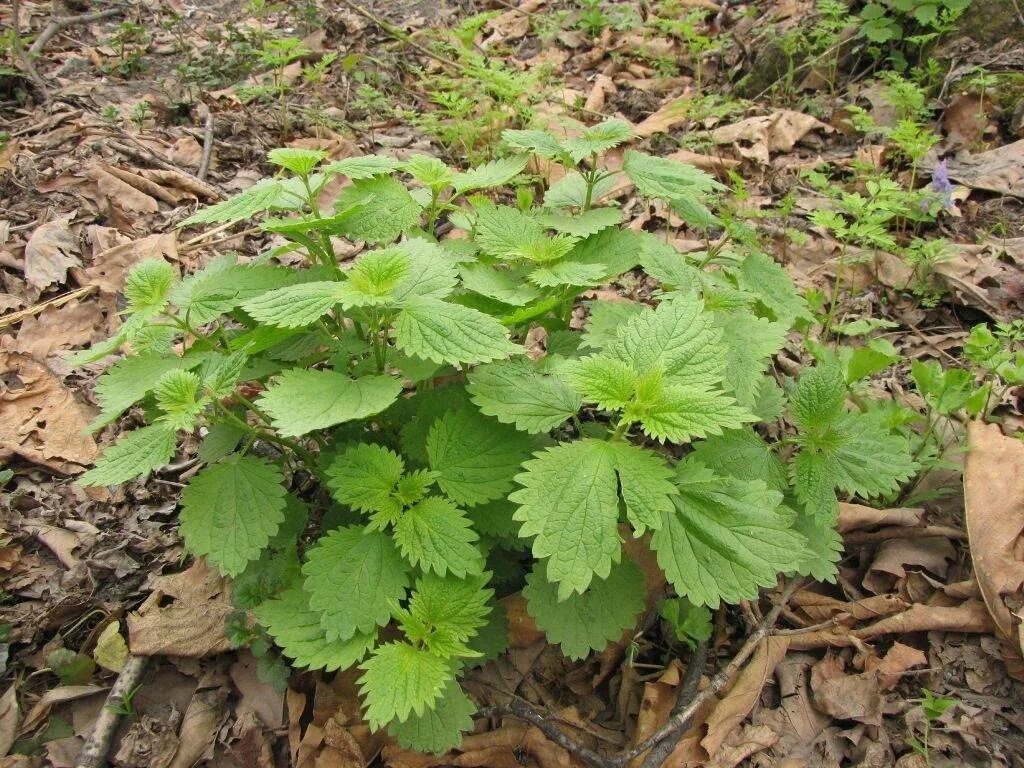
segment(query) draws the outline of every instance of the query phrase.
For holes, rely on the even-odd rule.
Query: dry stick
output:
[[[214,138],[214,119],[212,111],[208,111],[207,114],[204,127],[204,141],[200,164],[195,175],[199,180],[204,181],[209,169],[211,161]]]
[[[49,97],[45,87],[45,82],[36,70],[28,52],[25,51],[21,38],[20,27],[20,0],[12,0],[11,10],[12,14],[12,25],[13,31],[12,42],[16,58],[32,81],[40,90],[47,101]]]
[[[693,652],[677,695],[677,701],[670,714],[670,718],[676,716],[687,704],[697,692],[702,673],[706,663],[709,649],[707,641],[701,641]],[[676,733],[666,738],[660,743],[653,747],[643,762],[642,768],[659,768],[671,755],[688,726],[688,723],[679,728]]]
[[[105,10],[92,12],[79,15],[52,18],[42,32],[29,49],[29,55],[39,55],[46,43],[62,30],[68,27],[123,15],[124,8],[111,8]]]
[[[13,325],[31,316],[38,314],[46,309],[58,307],[78,298],[84,297],[96,289],[96,285],[87,285],[67,293],[24,309],[12,312],[0,317],[0,329]]]
[[[108,695],[105,705],[101,710],[88,739],[81,749],[75,768],[100,768],[105,762],[110,743],[118,725],[126,698],[130,700],[131,694],[137,687],[150,657],[130,655]]]

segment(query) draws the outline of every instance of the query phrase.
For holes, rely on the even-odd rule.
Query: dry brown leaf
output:
[[[505,597],[499,601],[505,610],[509,628],[509,644],[511,648],[526,648],[543,639],[545,635],[539,629],[533,619],[527,611],[525,598],[520,593],[516,593]]]
[[[104,336],[105,317],[96,301],[79,301],[45,309],[38,314],[27,317],[22,321],[17,335],[12,346],[13,350],[38,360],[44,360],[57,351],[87,346],[91,342]]]
[[[789,638],[780,636],[770,636],[762,642],[733,685],[707,718],[707,735],[701,740],[701,746],[712,756],[717,753],[729,734],[742,723],[756,705],[764,687],[771,678],[777,665],[785,657],[789,644]]]
[[[98,166],[105,172],[125,183],[139,192],[157,200],[165,202],[172,206],[178,204],[183,197],[179,194],[175,194],[156,183],[134,172],[102,163]]]
[[[635,126],[634,131],[636,136],[643,138],[667,131],[673,127],[682,123],[688,119],[688,114],[693,98],[687,91],[683,95],[666,100],[657,110]]]
[[[976,154],[964,153],[946,162],[949,178],[974,189],[989,191],[1000,194],[1024,198],[1024,139]]]
[[[847,533],[851,531],[886,526],[917,526],[923,523],[925,510],[921,508],[902,508],[878,509],[856,504],[841,502],[837,528],[840,533]]]
[[[790,604],[794,609],[806,615],[812,624],[822,622],[834,618],[846,617],[849,621],[862,621],[876,619],[903,611],[910,607],[910,603],[893,594],[871,596],[855,601],[844,601],[808,590],[802,590],[791,597]]]
[[[25,278],[29,285],[41,290],[53,284],[62,284],[66,280],[68,268],[80,266],[78,255],[80,251],[78,240],[69,227],[74,214],[66,214],[46,223],[35,229],[25,247]]]
[[[0,349],[0,405],[5,415],[0,421],[0,460],[12,454],[65,474],[77,474],[94,461],[98,452],[96,442],[85,430],[92,418],[92,411],[79,403],[46,366],[24,355],[10,354]]]
[[[226,702],[230,687],[221,685],[216,687],[197,691],[190,702],[183,716],[179,737],[179,746],[168,768],[191,768],[207,755],[214,745],[222,720],[227,714]]]
[[[96,285],[103,293],[114,294],[121,291],[128,273],[139,262],[149,259],[164,260],[176,264],[178,259],[176,230],[161,234],[156,234],[126,243],[119,244],[96,255],[92,263],[82,274],[82,282],[87,285]]]
[[[779,736],[770,727],[763,725],[744,725],[743,728],[732,732],[723,745],[707,764],[707,768],[734,768],[745,760],[758,752],[773,746],[779,741]]]
[[[172,163],[186,167],[198,167],[202,157],[202,145],[192,136],[187,135],[177,139],[168,151],[168,158]]]
[[[846,674],[844,669],[845,665],[841,658],[830,653],[812,668],[811,689],[815,705],[822,711],[836,719],[843,720],[853,720],[871,725],[881,725],[883,699],[877,678],[872,674]]]
[[[788,152],[812,130],[833,131],[831,127],[810,115],[790,110],[778,110],[768,115],[751,117],[737,123],[716,128],[709,135],[716,144],[733,144],[741,156],[767,164],[772,152]]]
[[[222,578],[201,560],[197,560],[189,569],[181,573],[158,578],[153,587],[153,593],[136,612],[128,614],[129,647],[135,655],[168,655],[198,658],[229,650],[230,644],[224,632],[225,621],[232,611],[228,587]],[[173,602],[163,606],[159,605],[166,597],[174,597]]]
[[[542,7],[547,0],[526,0],[515,8],[504,12],[491,19],[484,25],[479,43],[480,47],[484,49],[499,43],[521,39],[530,31],[530,14]]]
[[[0,699],[0,757],[6,756],[15,740],[18,731],[19,711],[16,693],[17,684],[11,684]]]
[[[939,537],[925,538],[895,538],[884,541],[879,547],[862,583],[868,590],[877,595],[888,593],[908,576],[907,567],[916,568],[923,568],[938,577],[943,578],[947,573],[949,565],[956,557],[956,551],[948,539]]]
[[[239,660],[231,666],[229,673],[233,683],[241,695],[239,706],[251,709],[267,729],[279,730],[284,724],[283,714],[284,710],[284,695],[272,685],[260,679],[257,668],[258,664],[257,659],[248,650],[239,653]]]
[[[742,163],[735,159],[698,154],[687,150],[678,150],[667,156],[670,159],[689,164],[707,172],[717,174],[721,176],[727,176],[727,171],[737,167]]]
[[[154,213],[159,210],[157,202],[154,198],[106,171],[101,165],[97,164],[88,171],[88,175],[96,182],[96,189],[101,199],[105,199],[110,205],[123,210],[136,213]]]
[[[18,732],[22,734],[33,731],[41,725],[48,716],[53,706],[64,703],[96,695],[108,690],[102,686],[90,685],[80,686],[60,686],[47,690],[35,704],[26,716]]]
[[[974,93],[963,92],[956,95],[945,109],[942,118],[942,126],[950,146],[956,148],[973,146],[979,142],[989,124],[986,107],[990,108],[992,104],[983,104],[982,99],[979,95]]]
[[[907,671],[916,667],[926,667],[928,663],[928,658],[922,651],[896,641],[883,658],[879,660],[870,659],[867,666],[874,671],[878,678],[880,688],[883,692],[892,690]]]
[[[1024,583],[1024,550],[1021,536],[1024,531],[1024,442],[1004,436],[998,425],[973,422],[968,425],[968,451],[964,476],[966,520],[975,577],[979,585],[984,601],[1001,637],[1020,644],[1021,609]]]

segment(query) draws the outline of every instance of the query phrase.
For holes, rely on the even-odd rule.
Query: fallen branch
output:
[[[26,52],[21,39],[20,26],[20,0],[12,0],[11,10],[12,14],[12,43],[16,59],[30,79],[41,91],[48,101],[48,96],[45,86],[45,82],[35,68],[31,58],[31,49]]]
[[[555,725],[549,717],[533,709],[527,702],[515,698],[509,706],[497,706],[482,708],[473,717],[501,717],[512,716],[536,726],[548,739],[593,768],[617,768],[618,764],[614,758],[606,757],[575,741]]]
[[[692,655],[679,689],[676,703],[670,713],[670,719],[681,713],[691,699],[697,694],[700,681],[708,656],[708,645],[706,641],[700,643],[694,651]],[[658,768],[663,765],[675,749],[689,724],[689,722],[679,728],[677,732],[668,737],[651,749],[644,761],[641,768]]]
[[[111,741],[123,711],[126,699],[130,700],[132,692],[136,689],[150,657],[130,655],[112,688],[87,740],[80,751],[75,768],[98,768],[105,764]]]
[[[27,52],[32,56],[39,55],[46,43],[61,31],[69,27],[124,15],[124,8],[110,8],[104,10],[71,16],[51,18],[47,25],[33,43]]]
[[[37,314],[49,308],[56,308],[76,299],[84,297],[97,289],[95,285],[86,285],[62,295],[20,310],[14,311],[0,317],[0,330]]]
[[[204,139],[201,160],[195,175],[199,180],[204,181],[209,170],[211,160],[214,141],[214,120],[213,113],[208,111],[205,121],[204,130]]]

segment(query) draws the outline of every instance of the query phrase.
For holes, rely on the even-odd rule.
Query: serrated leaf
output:
[[[455,174],[452,183],[456,194],[464,194],[471,191],[486,189],[502,186],[511,181],[525,169],[527,161],[527,157],[511,157],[496,160],[486,163],[462,173]]]
[[[673,473],[665,458],[656,452],[624,442],[611,441],[608,445],[612,454],[619,485],[619,491],[625,505],[627,519],[638,537],[643,535],[647,528],[656,528],[661,524],[662,516],[673,509],[672,498],[676,492],[672,479]]]
[[[719,312],[714,315],[716,324],[722,332],[722,344],[725,351],[726,365],[724,373],[724,381],[726,388],[735,394],[737,400],[741,405],[749,407],[753,404],[761,378],[769,366],[772,356],[781,350],[786,340],[787,328],[784,324],[757,317],[748,312]]]
[[[527,151],[547,159],[557,159],[566,154],[566,150],[555,136],[543,130],[523,130],[507,129],[502,132],[502,140],[510,147]]]
[[[714,474],[696,462],[688,461],[680,466],[677,480],[678,496],[674,498],[676,510],[664,516],[661,527],[654,532],[651,541],[661,567],[678,594],[697,604],[715,608],[723,601],[730,603],[757,597],[758,587],[775,586],[778,572],[792,572],[805,557],[806,541],[793,527],[794,513],[781,506],[782,494],[769,489],[762,481],[746,481]]]
[[[186,227],[204,223],[231,223],[247,219],[274,206],[279,196],[283,185],[279,180],[265,179],[231,198],[201,209],[180,223],[178,227]]]
[[[241,439],[247,433],[242,429],[232,424],[224,422],[212,424],[199,446],[198,454],[202,460],[208,463],[216,462],[234,451]]]
[[[379,730],[393,720],[403,722],[413,714],[420,717],[441,697],[448,683],[455,678],[448,661],[402,641],[380,645],[360,668],[365,671],[359,682],[360,692],[366,703],[365,716],[371,730]]]
[[[631,270],[640,262],[643,240],[639,233],[614,227],[609,227],[578,242],[566,257],[566,261],[576,264],[600,266],[605,277],[611,279]]]
[[[208,399],[200,396],[200,378],[195,372],[179,369],[175,369],[166,372],[159,378],[154,386],[154,395],[158,408],[165,414],[159,419],[178,430],[192,431],[200,414],[208,403]]]
[[[685,443],[695,439],[719,434],[726,429],[734,429],[755,420],[754,416],[724,393],[704,387],[675,384],[659,381],[656,387],[640,394],[624,411],[624,417],[631,422],[639,421],[644,432],[651,437],[662,442]]]
[[[524,306],[540,298],[542,294],[538,289],[525,282],[523,269],[505,270],[483,263],[473,263],[459,266],[463,288],[512,306]]]
[[[485,254],[498,258],[512,260],[527,259],[540,252],[547,237],[544,226],[535,218],[513,207],[505,206],[484,205],[477,209],[475,220],[475,235],[474,240]],[[557,258],[565,253],[551,255]]]
[[[617,207],[600,207],[587,210],[575,215],[563,213],[547,213],[540,215],[539,220],[542,225],[558,232],[569,234],[582,238],[590,236],[610,227],[617,226],[622,221],[622,210]]]
[[[694,166],[681,162],[649,155],[632,150],[626,150],[624,157],[623,169],[632,181],[641,195],[671,201],[681,198],[698,198],[713,191],[726,189],[710,175]]]
[[[813,320],[806,301],[798,292],[788,272],[769,255],[761,252],[754,252],[747,255],[736,271],[739,287],[757,294],[764,308],[773,315],[775,320],[790,328],[797,319]]]
[[[310,608],[308,595],[299,587],[294,587],[282,593],[278,598],[259,604],[253,611],[258,622],[265,628],[285,655],[293,660],[294,666],[330,672],[347,669],[362,660],[374,645],[376,640],[376,628],[368,633],[357,633],[345,640],[328,640],[320,621],[320,613]]]
[[[837,565],[842,555],[844,546],[841,534],[837,531],[832,518],[806,511],[798,513],[794,521],[794,529],[803,535],[808,543],[803,557],[796,570],[797,574],[810,577],[819,582],[835,582],[838,570]]]
[[[127,312],[134,314],[141,313],[149,316],[160,312],[166,304],[176,276],[173,267],[165,261],[156,259],[147,259],[135,265],[128,274],[124,287],[124,292],[127,303]]]
[[[427,436],[426,447],[430,468],[438,473],[437,483],[447,496],[459,504],[471,506],[500,498],[513,487],[513,477],[532,446],[532,440],[526,435],[476,412],[470,407],[448,412],[432,423]]]
[[[347,158],[330,163],[321,170],[326,174],[339,174],[344,175],[355,181],[365,180],[377,176],[390,173],[402,167],[402,162],[393,158],[379,155],[368,155]]]
[[[179,358],[174,356],[164,356],[157,353],[147,353],[142,355],[126,357],[115,363],[96,382],[95,393],[101,407],[100,415],[88,426],[88,431],[94,431],[112,422],[126,410],[149,393],[158,379],[170,370],[192,368],[200,364],[202,358],[196,357]]]
[[[615,342],[608,346],[606,353],[627,363],[637,372],[661,371],[687,385],[714,384],[720,382],[727,363],[725,352],[721,344],[721,331],[715,327],[712,316],[705,311],[699,298],[692,296],[677,296],[658,305],[656,309],[643,311],[621,325]]]
[[[405,301],[395,323],[395,337],[397,346],[407,354],[440,363],[481,363],[507,357],[518,349],[508,338],[508,332],[499,321],[477,310],[429,297],[414,296]]]
[[[544,207],[554,209],[575,207],[580,208],[585,204],[587,183],[579,171],[572,169],[561,179],[550,186],[543,195]],[[602,178],[594,185],[591,196],[591,202],[599,200],[614,189],[622,178],[617,174],[610,174]]]
[[[454,172],[438,158],[427,155],[417,154],[409,158],[403,165],[403,170],[408,173],[417,181],[431,188],[444,188],[452,183],[454,176]]]
[[[321,624],[329,640],[347,640],[357,633],[368,635],[391,620],[391,603],[402,600],[409,585],[408,567],[388,535],[380,531],[365,531],[360,527],[338,528],[324,536],[309,551],[308,558],[302,569],[305,578],[304,589],[309,596],[310,608],[321,614]]]
[[[844,404],[846,393],[846,385],[841,371],[836,366],[817,366],[806,371],[801,375],[789,402],[790,413],[794,423],[802,432],[817,432],[828,428],[838,420],[844,411]]]
[[[226,575],[233,576],[242,572],[249,561],[257,558],[285,519],[285,492],[281,470],[263,459],[251,456],[234,455],[216,464],[207,467],[194,476],[182,493],[179,519],[181,535],[192,552],[205,557]]]
[[[367,418],[384,410],[397,399],[402,390],[401,381],[390,376],[367,376],[355,379],[333,371],[309,370],[294,368],[278,376],[260,398],[260,406],[271,418],[274,426],[282,436],[296,437],[318,429],[323,429],[343,422]]]
[[[185,278],[171,291],[171,301],[191,324],[200,325],[234,309],[246,301],[268,291],[299,283],[317,280],[322,276],[317,270],[300,270],[262,265],[237,265],[230,256],[216,260],[199,272]]]
[[[449,500],[435,496],[424,499],[403,513],[394,526],[395,541],[406,560],[425,571],[432,571],[443,577],[449,571],[460,578],[472,573],[479,573],[482,568],[482,556],[474,544],[478,537],[464,513]]]
[[[626,407],[633,398],[639,377],[630,365],[625,362],[602,354],[589,356],[566,364],[560,373],[586,401],[595,403],[603,410],[615,411]]]
[[[119,484],[145,474],[167,464],[174,455],[176,444],[176,432],[172,425],[159,423],[132,431],[107,448],[98,459],[94,467],[79,477],[78,481],[81,486],[103,486]]]
[[[328,155],[325,151],[318,150],[290,147],[272,149],[268,154],[268,160],[272,163],[286,169],[299,176],[308,176],[317,165]]]
[[[390,177],[381,175],[368,178],[354,180],[352,185],[343,189],[335,200],[335,208],[340,211],[352,207],[371,195],[373,199],[370,205],[357,209],[342,227],[342,232],[352,240],[361,240],[372,243],[391,243],[401,234],[419,224],[421,207],[401,183]]]
[[[477,707],[466,695],[456,680],[452,679],[445,686],[440,696],[433,705],[421,715],[412,714],[403,722],[394,721],[388,725],[388,732],[403,748],[431,754],[439,755],[459,746],[462,740],[462,734],[472,730],[474,722],[472,716],[476,711]]]
[[[298,328],[310,325],[331,310],[340,301],[343,283],[331,281],[305,283],[269,291],[247,301],[241,306],[255,319],[268,324],[288,328]]]
[[[387,518],[397,516],[402,507],[392,496],[405,468],[404,462],[400,456],[383,446],[374,444],[357,444],[337,455],[326,470],[327,484],[336,500],[358,511],[383,513]]]
[[[575,414],[581,406],[581,399],[560,378],[540,373],[532,363],[525,359],[517,358],[476,367],[469,375],[467,390],[482,413],[496,418],[504,424],[514,424],[518,430],[533,433],[547,433]]]
[[[542,266],[529,273],[528,278],[532,283],[543,288],[552,288],[560,286],[570,286],[579,287],[600,285],[603,281],[607,270],[603,265],[593,264],[580,264],[567,261],[563,261],[554,264]]]
[[[645,305],[638,302],[624,301],[597,300],[589,304],[589,316],[583,332],[580,347],[601,350],[613,342],[617,336],[619,327],[631,318],[645,310]]]
[[[466,644],[486,622],[486,617],[491,610],[489,602],[493,597],[493,590],[485,588],[490,573],[477,573],[466,578],[444,577],[428,573],[417,581],[407,610],[400,612],[399,623],[405,635],[411,642],[424,645],[431,653],[446,658],[466,657],[475,654]]]
[[[527,610],[550,642],[558,644],[565,655],[572,659],[584,659],[592,651],[603,651],[610,643],[619,639],[625,631],[634,627],[644,607],[645,584],[643,575],[632,561],[625,560],[613,566],[607,578],[593,580],[586,591],[559,601],[557,585],[546,578],[542,569],[531,572],[522,593],[527,602]]]
[[[746,428],[728,430],[695,444],[691,455],[693,459],[720,475],[762,480],[771,489],[784,493],[788,487],[786,468],[773,449],[752,428]]]
[[[688,261],[685,255],[681,253],[672,245],[652,236],[644,238],[640,262],[645,272],[665,285],[685,290],[692,290],[701,286],[702,276],[700,270]]]
[[[615,119],[609,119],[594,126],[586,128],[577,136],[566,139],[562,143],[576,164],[593,155],[599,155],[629,140],[632,136],[632,126],[626,121]]]

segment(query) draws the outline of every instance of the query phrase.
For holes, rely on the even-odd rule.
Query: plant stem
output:
[[[281,437],[267,430],[253,426],[243,419],[239,417],[224,405],[218,402],[216,406],[223,418],[246,433],[288,449],[295,453],[311,471],[316,467],[315,457],[305,448],[295,441]]]
[[[632,422],[624,417],[621,417],[609,439],[611,441],[622,440]]]
[[[827,343],[828,338],[831,333],[842,284],[843,274],[843,268],[845,263],[847,251],[846,243],[844,242],[842,248],[837,264],[836,274],[831,297],[829,309],[824,326],[823,331],[822,340]]]

